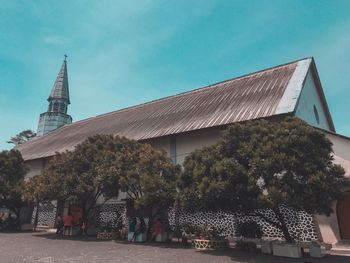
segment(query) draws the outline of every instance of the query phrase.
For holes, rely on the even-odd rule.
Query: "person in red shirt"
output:
[[[80,233],[81,235],[85,235],[86,237],[87,233],[88,225],[87,220],[83,220],[85,219],[81,220],[80,229]]]
[[[72,234],[72,228],[74,219],[73,218],[72,214],[69,211],[68,215],[65,216],[63,220],[64,226],[64,235],[68,235],[71,236]]]
[[[162,220],[158,219],[154,222],[153,227],[153,231],[151,240],[156,240],[157,236],[157,235],[161,234],[162,230],[162,226],[161,221]]]

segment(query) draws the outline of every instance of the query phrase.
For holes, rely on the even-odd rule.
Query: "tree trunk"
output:
[[[36,211],[34,220],[33,231],[36,231],[37,226],[38,222],[39,210],[39,203],[37,200],[36,205]]]
[[[20,225],[20,217],[21,207],[19,208],[14,208],[13,212],[15,213],[16,217],[15,221],[14,222],[14,226],[15,230],[20,230],[21,226]]]
[[[283,215],[280,210],[280,208],[278,208],[273,210],[280,224],[280,229],[282,232],[287,243],[294,243],[295,240],[294,239],[290,233],[287,226]]]
[[[148,224],[147,228],[147,232],[146,237],[147,241],[151,241],[150,240],[152,236],[152,229],[154,217],[153,212],[153,207],[150,207],[149,216]]]
[[[86,202],[82,202],[81,208],[82,210],[82,215],[81,222],[79,222],[79,235],[83,235],[85,230],[85,233],[87,233],[89,227],[88,218],[90,211],[92,207],[92,205],[86,207]],[[84,223],[84,230],[82,227]]]
[[[180,223],[179,212],[179,208],[176,206],[174,206],[174,210],[175,222],[175,233],[178,241],[178,243],[181,237],[182,239],[182,234],[180,228]]]

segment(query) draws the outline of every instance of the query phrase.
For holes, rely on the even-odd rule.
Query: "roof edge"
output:
[[[310,69],[312,70],[314,77],[317,91],[320,97],[321,103],[323,107],[324,111],[326,115],[327,120],[330,126],[331,131],[335,133],[336,133],[336,130],[334,124],[328,105],[324,92],[320,79],[317,68],[314,58],[313,57]]]
[[[298,103],[301,94],[306,78],[308,72],[313,59],[312,56],[311,58],[307,58],[303,60],[299,60],[297,65],[291,78],[288,83],[283,95],[276,109],[275,114],[280,114],[285,113],[294,112]]]

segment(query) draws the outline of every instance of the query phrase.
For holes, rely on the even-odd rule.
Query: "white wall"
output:
[[[149,144],[153,147],[157,149],[162,149],[166,151],[169,157],[170,155],[170,137],[168,136],[164,137],[163,137],[152,139],[145,141],[145,142]]]
[[[340,235],[336,210],[336,202],[334,202],[332,207],[334,212],[329,216],[321,215],[314,215],[314,218],[315,224],[318,229],[318,230],[323,242],[333,244],[337,243],[341,238]]]
[[[295,112],[295,116],[296,116],[312,125],[312,126],[321,128],[326,130],[330,130],[326,117],[326,115],[323,109],[320,98],[317,92],[314,80],[311,71],[309,71],[306,78],[299,100],[297,104]],[[317,122],[314,112],[314,106],[316,107],[319,117],[319,122]]]
[[[346,160],[350,160],[350,139],[344,138],[346,137],[339,136],[329,133],[325,133],[326,137],[333,143],[333,148],[334,154]]]
[[[214,144],[218,141],[220,134],[220,128],[214,128],[210,129],[195,131],[190,133],[180,134],[176,136],[176,164],[182,164],[186,156],[190,153],[197,149]]]
[[[176,164],[182,164],[186,156],[193,151],[202,147],[211,145],[217,142],[220,135],[220,128],[213,128],[211,129],[206,129],[185,133],[174,135],[172,135],[173,139],[169,136],[153,139],[145,141],[145,142],[150,144],[154,147],[158,149],[163,149],[167,152],[169,157],[173,157],[170,152],[175,152],[176,158]],[[171,139],[176,142],[175,147],[175,151],[170,149]]]

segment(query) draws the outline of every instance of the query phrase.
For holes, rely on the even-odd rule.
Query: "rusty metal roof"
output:
[[[137,140],[142,140],[228,124],[252,119],[263,118],[278,114],[293,112],[294,108],[286,106],[285,92],[290,81],[299,65],[313,59],[307,58],[228,80],[201,88],[131,107],[119,110],[69,124],[55,130],[41,137],[34,138],[18,147],[25,160],[47,157],[66,150],[71,150],[79,143],[88,137],[97,134],[113,134]],[[285,109],[284,113],[281,109],[281,104]],[[299,72],[298,76],[307,75]],[[303,70],[309,70],[305,66]]]

